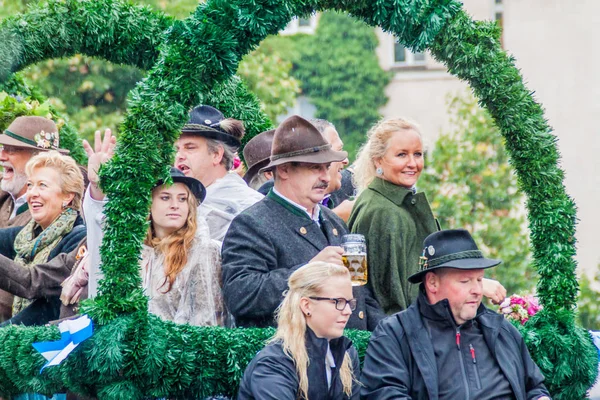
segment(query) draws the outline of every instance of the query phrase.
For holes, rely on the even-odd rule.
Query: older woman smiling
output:
[[[4,281],[15,283],[4,288],[16,295],[13,304],[13,318],[8,322],[29,325],[39,325],[58,318],[60,311],[60,301],[58,296],[39,296],[41,280],[31,279],[31,275],[35,275],[35,265],[46,263],[60,254],[71,252],[84,237],[86,231],[79,213],[84,186],[81,171],[73,159],[56,151],[48,151],[36,155],[27,163],[25,170],[27,177],[27,202],[33,219],[23,227],[5,229],[0,231],[0,253],[6,257],[14,258],[15,264],[4,262],[0,263],[0,275],[5,275]],[[68,275],[68,271],[61,271],[61,277],[52,277],[51,281],[64,280]]]

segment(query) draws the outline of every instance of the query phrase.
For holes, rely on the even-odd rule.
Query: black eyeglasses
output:
[[[335,308],[340,311],[343,311],[346,307],[347,303],[349,306],[351,311],[355,310],[357,306],[357,299],[352,299],[348,300],[344,298],[339,298],[317,297],[312,297],[311,295],[310,299],[321,301],[331,301],[335,302]]]

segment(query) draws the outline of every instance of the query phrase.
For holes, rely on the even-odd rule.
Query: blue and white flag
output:
[[[42,342],[32,343],[33,346],[48,362],[41,368],[40,373],[48,366],[58,365],[83,341],[92,336],[93,332],[93,324],[91,319],[86,315],[76,319],[63,321],[58,326],[61,333],[61,339],[57,341]]]

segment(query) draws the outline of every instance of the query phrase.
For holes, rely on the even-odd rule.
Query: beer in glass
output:
[[[342,257],[343,262],[345,267],[349,270],[353,287],[354,286],[364,285],[367,283],[368,275],[366,243],[364,235],[358,234],[349,234],[343,236],[342,246],[344,250]]]

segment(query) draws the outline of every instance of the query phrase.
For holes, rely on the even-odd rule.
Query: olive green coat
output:
[[[424,193],[413,194],[411,190],[401,187],[377,177],[359,196],[354,206],[348,222],[351,232],[362,234],[366,237],[369,274],[368,279],[376,298],[387,315],[406,309],[417,296],[417,285],[408,284],[408,277],[418,271],[423,241],[427,236],[439,229],[426,197]]]

